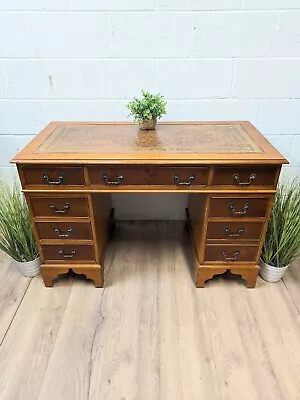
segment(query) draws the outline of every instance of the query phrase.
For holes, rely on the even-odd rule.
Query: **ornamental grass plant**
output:
[[[22,262],[32,261],[38,257],[38,251],[29,215],[29,211],[24,197],[17,183],[15,182],[12,187],[2,180],[0,180],[0,249],[17,261]]]
[[[267,264],[279,268],[287,266],[293,262],[296,258],[300,256],[300,181],[296,179],[291,182],[285,181],[279,184],[275,198],[274,205],[269,222],[261,255],[261,259]]]

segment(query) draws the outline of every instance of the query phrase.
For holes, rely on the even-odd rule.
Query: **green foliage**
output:
[[[38,251],[32,227],[26,202],[22,193],[16,183],[11,187],[0,179],[0,249],[2,250],[14,259],[22,262],[27,261],[31,261],[38,257]]]
[[[300,183],[297,179],[292,182],[286,182],[279,184],[275,199],[274,205],[268,226],[261,257],[266,264],[278,267],[283,267],[288,265],[300,255]]]
[[[129,102],[127,106],[130,111],[130,116],[133,116],[135,122],[139,122],[146,119],[155,119],[153,118],[161,119],[162,115],[166,114],[166,103],[163,96],[160,94],[150,94],[149,92],[142,90],[142,96],[141,100],[135,97],[131,102]]]

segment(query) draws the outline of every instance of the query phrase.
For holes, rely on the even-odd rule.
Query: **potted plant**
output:
[[[152,130],[156,128],[157,119],[160,119],[166,112],[166,103],[163,96],[160,94],[150,94],[149,92],[142,90],[142,97],[143,98],[139,99],[135,97],[127,106],[130,111],[129,116],[133,116],[134,121],[140,124],[140,129],[145,130]]]
[[[1,179],[0,182],[0,249],[2,250],[15,260],[18,268],[24,276],[31,277],[38,275],[40,268],[40,262],[38,250],[34,235],[32,226],[29,215],[29,211],[24,197],[16,183],[11,187]]]
[[[280,280],[289,266],[300,254],[300,183],[297,179],[291,182],[286,182],[279,184],[266,234],[260,260],[260,274],[263,279],[269,282],[276,282]]]

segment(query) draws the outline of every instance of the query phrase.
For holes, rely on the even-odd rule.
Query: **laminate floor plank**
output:
[[[67,281],[61,281],[57,283],[54,290],[51,288],[45,288],[41,277],[32,278],[32,280],[24,298],[0,347],[0,400],[21,400],[28,399],[33,400],[37,399],[44,377],[55,341],[58,330],[68,301],[71,288],[71,282]],[[6,282],[1,282],[2,287]]]
[[[204,308],[204,301],[196,295],[191,271],[192,259],[188,255],[192,250],[190,242],[186,236],[182,241],[183,229],[176,236],[176,228],[170,223],[165,226],[166,231],[158,247],[158,260],[159,269],[158,280],[159,338],[160,360],[160,399],[173,400],[220,399],[219,384],[209,335],[209,331]]]
[[[90,357],[92,349],[95,333],[102,321],[101,312],[101,302],[103,289],[95,289],[92,282],[77,279],[73,284],[69,299],[63,315],[59,329],[39,394],[38,399],[44,400],[53,399],[74,400],[78,399],[83,400],[88,398],[90,370],[91,368],[91,361]]]
[[[261,280],[261,286],[256,289],[247,291],[246,293],[250,306],[255,317],[256,324],[264,343],[271,366],[283,399],[288,400],[300,399],[300,316],[296,307],[285,287],[282,281],[275,283],[268,283]]]
[[[297,308],[299,313],[300,313],[300,259],[298,259],[292,264],[285,274],[283,278],[283,281],[292,300]]]
[[[3,341],[4,337],[25,294],[31,281],[32,280],[21,275],[16,266],[13,260],[2,252],[0,252],[0,322],[0,343]]]
[[[219,277],[207,282],[204,290],[196,293],[199,298],[204,298],[204,307],[210,332],[210,337],[214,352],[214,356],[223,400],[237,399],[242,400],[273,400],[282,399],[281,393],[271,365],[268,356],[264,341],[256,324],[255,317],[251,308],[248,303],[247,293],[250,289],[246,288],[243,280],[229,274],[224,277]],[[256,291],[261,290],[257,287]]]
[[[89,399],[101,399],[105,400],[116,399],[129,400],[133,399],[154,400],[159,399],[159,372],[158,322],[157,305],[157,259],[156,255],[157,233],[156,224],[144,222],[142,232],[138,223],[125,223],[125,230],[121,227],[117,228],[115,239],[110,249],[113,253],[106,277],[106,287],[103,299],[102,315],[104,319],[101,329],[97,331],[92,357],[92,368],[90,394]]]

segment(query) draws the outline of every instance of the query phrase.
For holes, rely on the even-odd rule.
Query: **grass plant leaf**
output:
[[[283,267],[288,265],[293,262],[296,258],[300,256],[300,181],[296,179],[291,182],[286,181],[279,184],[275,197],[274,204],[267,230],[261,255],[262,260],[267,264],[278,267]]]
[[[0,180],[0,249],[2,250],[14,259],[21,262],[31,261],[38,257],[38,251],[29,214],[29,211],[24,197],[17,183],[15,182],[12,187],[2,180]]]

